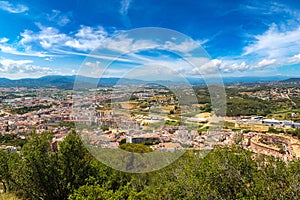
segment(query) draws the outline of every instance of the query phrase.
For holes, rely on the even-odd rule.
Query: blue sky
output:
[[[212,60],[199,64],[203,68],[217,67],[223,76],[271,76],[282,75],[300,77],[300,3],[296,1],[213,1],[201,1],[187,0],[183,1],[171,0],[159,1],[141,0],[66,0],[62,1],[56,0],[49,1],[25,0],[23,1],[0,1],[0,76],[16,79],[26,77],[39,77],[45,75],[57,74],[66,75],[77,74],[81,66],[92,66],[91,71],[101,63],[107,63],[112,60],[109,56],[100,54],[97,58],[93,58],[93,62],[87,61],[83,63],[88,55],[96,48],[104,44],[110,37],[128,30],[144,27],[160,27],[174,30],[183,33],[194,40],[191,42],[180,43],[180,50],[187,51],[195,45],[201,45],[207,52]],[[107,76],[121,76],[125,73],[124,69],[132,69],[132,67],[141,65],[141,61],[147,61],[146,64],[172,66],[174,70],[186,76],[197,76],[197,74],[189,72],[189,68],[179,59],[168,53],[144,51],[122,56],[119,60],[115,61]],[[133,46],[129,38],[123,38],[121,49],[125,52]],[[144,45],[152,45],[155,41],[148,37]],[[113,49],[120,53],[120,49]]]

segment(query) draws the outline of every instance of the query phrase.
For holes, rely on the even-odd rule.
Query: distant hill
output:
[[[300,83],[300,78],[291,78],[283,80],[280,82],[291,83]]]
[[[224,84],[242,83],[254,83],[271,82],[275,82],[285,80],[289,78],[290,77],[282,76],[277,76],[259,77],[252,76],[246,77],[248,76],[243,77],[221,77],[223,81]],[[205,80],[200,78],[187,78],[188,81],[192,84],[205,84]]]
[[[30,88],[43,87],[56,87],[60,89],[72,89],[75,82],[75,87],[80,88],[93,88],[96,86],[112,86],[118,83],[123,84],[138,84],[145,83],[145,81],[135,79],[117,78],[101,78],[101,79],[74,75],[70,76],[58,75],[51,75],[38,78],[26,78],[15,80],[4,78],[0,78],[0,87],[26,87]],[[274,82],[281,83],[285,85],[290,84],[300,83],[300,78],[296,78],[282,77],[279,76],[275,77],[223,77],[222,79],[225,84],[242,83],[261,83]],[[162,85],[172,85],[183,84],[175,81],[165,80],[161,80],[159,81],[146,81],[146,83],[151,83],[155,82]],[[194,85],[201,84],[205,84],[205,80],[201,78],[187,78],[188,82]]]
[[[117,84],[120,80],[120,78],[100,78],[102,79],[80,76],[68,76],[52,75],[50,76],[46,76],[38,78],[26,78],[14,80],[9,79],[5,78],[0,78],[0,87],[25,87],[29,88],[46,87],[55,87],[61,89],[72,89],[74,85],[76,82],[75,86],[83,88],[92,88],[96,86],[111,86]],[[139,83],[143,81],[131,79],[122,79],[122,84]]]
[[[37,87],[51,87],[64,88],[68,88],[73,87],[74,79],[75,81],[75,76],[43,76],[45,77],[37,78],[26,78],[14,80],[9,79],[5,78],[0,78],[0,87],[26,87],[30,88]]]

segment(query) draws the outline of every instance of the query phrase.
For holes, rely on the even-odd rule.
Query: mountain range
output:
[[[102,79],[81,76],[77,76],[73,75],[72,76],[55,75],[45,76],[38,78],[25,78],[14,80],[6,78],[0,78],[0,87],[26,87],[30,88],[41,87],[56,87],[60,89],[73,89],[74,83],[85,87],[95,87],[96,85],[101,86],[111,86],[117,84],[121,80],[123,84],[134,84],[145,83],[145,81],[135,79],[105,78],[100,78]],[[290,83],[300,83],[300,78],[293,78],[282,76],[272,77],[224,77],[223,80],[224,84],[243,83],[248,83],[255,82],[255,83],[262,82],[260,83],[267,82]],[[205,84],[205,80],[200,78],[187,78],[187,81],[194,85],[199,84]],[[157,83],[164,84],[178,84],[178,82],[174,81],[158,80]]]

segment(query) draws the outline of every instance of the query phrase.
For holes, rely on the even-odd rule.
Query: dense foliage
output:
[[[35,105],[33,106],[28,106],[13,108],[10,109],[10,112],[16,114],[23,114],[34,111],[39,111],[37,110],[49,108],[52,106],[50,105]]]
[[[174,163],[163,169],[154,172],[139,174],[130,174],[111,169],[90,156],[75,133],[70,134],[60,145],[57,151],[52,151],[50,143],[52,135],[47,132],[40,135],[33,134],[30,140],[23,147],[20,154],[0,151],[0,180],[6,191],[17,194],[20,198],[29,199],[53,199],[88,200],[97,199],[101,200],[116,199],[214,199],[300,199],[300,161],[294,161],[287,163],[271,157],[259,156],[235,146],[231,147],[217,147],[204,157],[197,151],[188,151]],[[124,149],[138,148],[124,145]]]
[[[269,87],[264,86],[258,87],[239,87],[229,86],[224,89],[226,89],[227,103],[227,111],[226,115],[231,116],[245,116],[256,115],[267,116],[280,113],[282,114],[280,115],[287,114],[286,118],[289,120],[300,121],[299,116],[292,118],[288,115],[294,112],[298,112],[300,108],[300,99],[297,94],[291,95],[287,98],[283,98],[282,95],[286,93],[287,88]],[[208,112],[212,111],[210,95],[209,91],[207,87],[194,87],[202,112]],[[291,86],[290,91],[294,88]],[[281,116],[275,116],[279,118]],[[293,89],[298,89],[296,87]],[[276,92],[274,95],[274,90]],[[215,112],[218,110],[214,110]]]
[[[0,145],[14,146],[18,147],[18,146],[22,147],[26,142],[26,139],[22,139],[17,136],[18,135],[8,134],[3,134],[1,135],[0,136]]]

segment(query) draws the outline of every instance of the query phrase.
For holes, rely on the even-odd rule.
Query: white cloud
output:
[[[0,1],[0,9],[7,11],[11,13],[21,13],[27,11],[29,8],[27,6],[20,4],[15,4],[15,5],[7,1]]]
[[[4,37],[5,38],[0,38],[0,43],[5,43],[9,41],[9,39]]]
[[[153,65],[149,64],[151,65],[144,65],[140,67],[136,68],[133,69],[126,73],[121,74],[121,77],[124,78],[137,79],[150,81],[163,80],[182,81],[184,81],[185,75],[177,71],[176,72],[176,68],[171,68],[170,66],[160,65],[156,65],[158,64]],[[114,74],[114,72],[115,71],[110,71],[109,74]],[[118,73],[116,72],[115,72],[116,75]]]
[[[206,69],[205,68],[213,70],[212,72],[216,73],[216,69],[218,69],[223,72],[226,73],[236,72],[240,72],[245,71],[250,69],[250,67],[245,61],[233,60],[228,60],[214,59],[202,66],[202,68]]]
[[[25,46],[31,45],[32,43],[39,44],[43,48],[48,50],[55,49],[60,49],[64,47],[69,47],[77,50],[84,51],[90,51],[94,49],[100,45],[103,40],[107,35],[106,31],[102,27],[98,27],[94,28],[86,26],[82,26],[78,31],[73,37],[66,34],[62,33],[57,29],[53,27],[45,27],[40,24],[36,24],[40,27],[40,31],[36,33],[29,30],[25,30],[21,35],[22,39],[20,41],[21,44]]]
[[[277,63],[276,59],[270,59],[272,60],[264,59],[262,60],[252,67],[252,69],[261,69],[271,65],[273,65]]]
[[[33,33],[33,32],[29,30],[25,30],[21,35],[22,38],[20,42],[21,44],[25,45],[32,42],[37,42],[45,49],[47,49],[53,46],[54,45],[60,45],[60,44],[65,42],[68,38],[69,37],[65,34],[59,33],[59,30],[55,28],[51,27],[45,27],[39,24],[36,24],[39,26],[40,30],[38,33]]]
[[[35,65],[34,65],[32,60],[19,60],[5,59],[1,59],[0,62],[0,73],[3,74],[10,76],[12,75],[16,77],[24,75],[34,76],[35,75],[39,75],[52,74],[57,73],[48,67],[42,67]]]
[[[223,71],[226,72],[230,72],[241,71],[245,71],[249,69],[249,65],[246,64],[245,61],[240,62],[242,63],[235,63],[226,68],[223,69],[227,69]]]
[[[94,28],[87,26],[81,26],[81,27],[78,31],[73,38],[68,37],[64,44],[65,46],[74,48],[75,49],[83,51],[89,51],[93,50],[98,47],[107,36],[107,32],[105,31],[103,27],[99,26],[99,27]]]
[[[108,38],[108,34],[102,26],[97,27],[81,26],[79,30],[68,35],[60,32],[57,28],[51,27],[47,27],[37,24],[41,31],[35,32],[26,29],[21,35],[20,43],[29,52],[33,46],[38,45],[47,51],[55,52],[55,54],[64,54],[77,55],[107,60],[129,63],[132,65],[159,65],[168,67],[176,72],[185,76],[210,75],[219,73],[219,70],[224,73],[241,72],[256,70],[261,70],[269,66],[284,63],[271,57],[277,54],[274,53],[277,49],[281,50],[286,45],[281,40],[277,45],[278,49],[270,45],[274,43],[271,38],[279,35],[290,42],[297,41],[297,34],[293,31],[286,33],[279,32],[278,29],[271,28],[265,33],[256,37],[257,41],[249,46],[245,47],[245,54],[258,54],[264,58],[253,64],[249,64],[246,59],[219,59],[209,60],[203,57],[195,57],[198,55],[193,55],[200,46],[202,41],[186,40],[176,40],[176,38],[172,38],[168,41],[157,41],[150,38],[143,39],[137,38],[132,38],[128,35],[122,34],[116,37]],[[171,58],[170,55],[161,55],[157,57],[145,56],[141,56],[135,52],[152,49],[165,50],[181,54],[184,59]],[[4,52],[21,55],[26,53],[19,53],[16,48],[0,43],[0,49]],[[102,50],[111,50],[107,52],[113,52],[106,55],[89,54],[87,53],[99,47]],[[39,56],[48,59],[51,55],[40,53]],[[191,63],[195,64],[195,67],[183,60],[188,58]],[[83,73],[90,74],[90,70]],[[260,55],[266,53],[269,55],[263,56]],[[123,54],[127,56],[117,57]],[[93,68],[99,68],[99,64]],[[293,62],[291,57],[290,62]],[[268,53],[271,51],[270,56]]]
[[[98,55],[90,53],[91,54],[85,53],[81,53],[72,51],[68,51],[56,49],[53,50],[56,52],[62,54],[75,55],[82,56],[90,58],[96,58],[106,60],[112,61],[127,62],[133,62],[133,60],[121,58],[108,55],[109,56],[102,55]]]
[[[104,48],[112,50],[118,52],[122,53],[135,52],[141,50],[152,49],[157,48],[160,46],[158,44],[150,40],[135,40],[132,38],[127,37],[124,35],[119,35],[119,36],[112,38],[108,38],[102,43],[101,48]]]
[[[79,73],[82,75],[91,76],[96,76],[103,73],[105,71],[105,77],[119,76],[123,76],[129,73],[133,70],[137,71],[134,69],[142,67],[146,69],[150,66],[148,73],[144,74],[144,76],[148,76],[148,75],[152,77],[156,74],[158,76],[157,79],[164,79],[169,77],[163,77],[166,71],[170,71],[170,75],[175,73],[180,76],[186,77],[193,76],[199,76],[208,74],[212,75],[218,73],[216,67],[205,67],[201,68],[200,66],[210,61],[209,59],[204,57],[202,58],[190,58],[186,60],[179,58],[171,58],[163,56],[155,57],[148,57],[138,58],[139,56],[135,54],[131,54],[128,58],[130,65],[126,65],[126,63],[120,67],[120,64],[115,62],[107,66],[106,62],[103,63],[92,60],[93,61],[88,61],[83,64]],[[159,73],[160,68],[164,70],[164,74]],[[140,74],[132,73],[138,76]],[[196,67],[200,67],[197,70]],[[155,65],[157,68],[156,70]]]
[[[271,15],[278,14],[288,16],[291,18],[298,16],[299,16],[299,13],[293,9],[289,8],[287,5],[283,4],[273,1],[267,1],[263,4],[262,5],[260,1],[251,1],[251,3],[249,4],[240,4],[238,11],[239,10],[240,10],[245,13],[250,13],[253,15]],[[236,9],[235,9],[232,11],[236,11]]]
[[[263,59],[260,61],[254,64],[248,64],[243,60],[230,60],[222,59],[224,60],[216,59],[207,64],[210,65],[214,65],[218,67],[219,69],[220,70],[225,73],[240,72],[250,71],[257,70],[262,70],[270,66],[278,65],[280,63],[275,59]]]
[[[101,76],[104,71],[104,67],[102,65],[101,67],[101,62],[97,61],[93,62],[86,61],[88,62],[83,63],[83,65],[78,72],[79,75],[83,76],[92,77],[96,77],[96,78]]]
[[[53,61],[53,58],[51,57],[47,57],[43,60],[51,62]]]
[[[0,60],[0,61],[3,66],[16,65],[21,65],[28,64],[34,62],[31,60],[17,60],[7,59],[4,59]]]
[[[52,12],[46,16],[47,20],[51,22],[55,22],[56,24],[60,26],[64,26],[68,24],[71,20],[70,21],[70,16],[71,14],[70,13],[64,14],[60,13],[62,12],[58,10],[52,10]]]
[[[200,41],[188,40],[186,40],[182,42],[178,44],[177,44],[173,42],[166,42],[164,46],[167,49],[173,51],[185,52],[189,52],[196,49],[200,47],[201,43]]]
[[[141,39],[132,38],[124,34],[119,35],[108,39],[108,34],[104,28],[100,26],[96,27],[82,26],[75,32],[71,32],[70,34],[62,33],[58,29],[51,26],[47,27],[38,23],[36,24],[40,29],[37,33],[30,30],[26,30],[20,34],[21,38],[18,44],[10,45],[8,44],[0,46],[3,52],[19,55],[25,55],[27,52],[19,52],[18,49],[24,49],[33,52],[32,49],[37,49],[41,52],[41,48],[45,51],[49,52],[62,53],[66,52],[70,54],[78,55],[85,51],[84,56],[86,52],[90,52],[98,47],[100,50],[109,50],[114,55],[107,56],[107,54],[101,57],[94,55],[90,56],[98,58],[103,57],[109,57],[109,60],[113,59],[113,56],[118,56],[125,53],[135,52],[153,49],[158,49],[169,50],[167,51],[178,53],[185,56],[192,56],[188,54],[199,47],[203,42],[199,41],[189,40],[177,41],[175,37],[168,41],[156,41],[151,38]],[[43,57],[52,56],[44,53],[39,53],[37,56]]]
[[[123,15],[127,15],[127,13],[131,3],[131,0],[122,0],[121,3],[121,7],[119,12]]]
[[[289,58],[288,59],[288,63],[295,64],[300,63],[300,54],[298,54],[293,56]]]
[[[16,55],[27,56],[37,57],[41,57],[56,56],[54,55],[48,54],[43,52],[39,52],[33,51],[29,48],[24,49],[27,51],[20,51],[10,45],[6,44],[1,44],[0,42],[0,52]]]
[[[64,26],[70,22],[70,19],[66,16],[62,16],[64,17],[61,17],[57,23],[59,26]]]
[[[142,56],[132,53],[130,53],[128,58],[124,60],[125,63],[129,61],[131,63],[136,63],[130,67],[132,68],[120,69],[120,73],[126,74],[128,70],[136,67],[145,66],[162,66],[168,68],[173,71],[186,77],[194,76],[209,76],[214,75],[218,76],[220,72],[226,73],[245,72],[262,71],[267,67],[277,65],[278,61],[275,59],[263,59],[255,63],[249,64],[242,60],[215,59],[211,60],[205,57],[194,57],[176,58],[172,58],[164,56],[152,57],[146,56]],[[97,67],[95,67],[95,63],[88,62],[84,64],[86,68],[89,68],[89,74],[90,72],[90,68],[99,68],[103,69],[106,65],[102,66],[98,63]],[[99,58],[102,59],[102,57]]]
[[[208,58],[202,57],[204,58],[198,57],[193,57],[189,58],[189,61],[194,65],[192,71],[191,75],[205,75],[209,74],[212,75],[216,74],[215,75],[219,73],[218,70],[218,69],[222,63],[222,61],[218,59],[209,60]]]
[[[100,47],[122,53],[134,52],[153,49],[160,49],[167,50],[171,52],[181,53],[183,55],[188,55],[188,53],[198,48],[200,48],[201,42],[202,41],[186,40],[180,42],[172,41],[166,41],[168,40],[161,42],[155,41],[151,39],[137,39],[129,37],[125,35],[122,34],[112,38],[108,38],[104,40]]]
[[[90,68],[99,68],[99,66],[100,62],[98,61],[94,62],[95,63],[91,62],[86,62],[85,61],[84,66],[86,66]]]
[[[299,52],[300,44],[300,27],[299,25],[296,29],[290,30],[279,30],[278,26],[274,24],[272,24],[269,29],[265,32],[263,34],[254,36],[255,40],[255,41],[244,48],[244,55],[247,55],[252,54],[270,58],[284,58],[290,55],[294,55]]]

